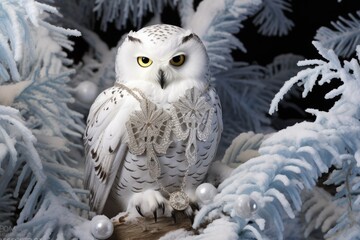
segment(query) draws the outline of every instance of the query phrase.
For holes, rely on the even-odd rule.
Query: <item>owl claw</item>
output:
[[[141,211],[141,209],[139,205],[138,206],[137,204],[136,209],[140,216],[141,215],[143,218],[144,216]]]
[[[165,205],[166,204],[162,203],[158,205],[159,206],[157,207],[162,209],[162,213],[164,216],[165,212]]]
[[[174,209],[171,213],[171,215],[175,224],[177,223],[176,215]]]
[[[193,212],[195,212],[197,210],[198,211],[200,209],[198,203],[194,202],[192,202],[191,201],[190,206]]]
[[[130,215],[135,217],[139,217],[139,215],[142,217],[150,217],[150,218],[154,217],[156,223],[158,218],[158,214],[160,214],[165,215],[166,209],[169,209],[167,205],[167,200],[163,197],[159,191],[155,191],[155,190],[150,189],[143,192],[133,194],[128,204],[127,211]],[[159,213],[158,209],[160,209]]]
[[[157,209],[155,209],[153,213],[155,221],[156,224],[157,221]]]
[[[189,216],[191,223],[191,225],[193,225],[195,216],[195,214],[191,214],[193,215]]]

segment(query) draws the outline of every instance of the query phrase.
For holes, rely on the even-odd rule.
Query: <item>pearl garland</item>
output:
[[[212,184],[208,183],[204,183],[200,185],[197,188],[195,193],[197,198],[200,202],[204,204],[208,204],[212,202],[215,196],[218,192],[217,190]]]
[[[90,81],[82,81],[76,88],[76,93],[75,95],[78,100],[84,103],[89,104],[93,102],[97,96],[99,91],[98,86],[94,83]]]
[[[234,204],[234,208],[236,215],[237,215],[242,218],[250,218],[255,211],[256,213],[256,211],[258,207],[256,201],[251,198],[250,196],[246,195],[240,195],[237,199]]]
[[[114,229],[113,226],[112,222],[104,215],[98,215],[94,217],[93,217],[90,223],[91,225],[91,232],[93,236],[97,239],[105,239],[109,238],[112,234]]]

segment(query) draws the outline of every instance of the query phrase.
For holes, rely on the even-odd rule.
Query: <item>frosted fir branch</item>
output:
[[[77,84],[83,81],[90,81],[95,83],[101,90],[107,88],[115,82],[115,60],[118,48],[122,42],[122,38],[119,42],[118,45],[110,49],[101,39],[96,33],[91,30],[78,25],[75,22],[74,25],[82,31],[84,40],[88,43],[91,49],[83,58],[83,62],[77,67],[77,71],[74,77],[73,82],[77,83]],[[69,24],[74,24],[71,21]]]
[[[355,167],[360,145],[360,129],[359,122],[360,112],[359,108],[360,96],[353,93],[360,89],[360,83],[358,77],[360,70],[359,60],[355,59],[341,63],[333,51],[325,48],[319,43],[313,43],[326,61],[307,69],[300,71],[296,78],[287,82],[281,91],[282,97],[290,87],[298,81],[305,86],[304,92],[309,91],[317,81],[321,83],[332,81],[334,76],[344,84],[334,90],[341,94],[340,98],[328,112],[311,111],[316,117],[315,123],[303,122],[275,133],[263,142],[259,150],[260,156],[250,159],[232,171],[232,175],[221,183],[218,188],[219,193],[211,204],[204,206],[198,213],[195,218],[193,227],[197,227],[205,220],[217,218],[224,214],[229,216],[241,226],[240,235],[244,232],[249,232],[245,226],[251,226],[253,231],[249,238],[257,236],[282,239],[284,230],[282,214],[286,214],[290,218],[294,218],[296,213],[301,209],[302,203],[300,194],[303,189],[310,189],[314,187],[318,178],[332,166],[340,169],[331,174],[332,183],[345,182],[344,187],[338,189],[338,197],[348,196],[342,200],[350,204],[351,210],[342,215],[335,226],[327,232],[326,237],[337,239],[345,237],[350,238],[358,235],[358,227],[359,219],[358,208],[353,203],[360,203],[357,190],[351,192],[349,187],[355,184],[358,179],[359,167]],[[235,211],[238,197],[243,195],[251,197],[256,203],[259,208],[249,217],[241,217],[241,213]],[[354,200],[348,197],[355,193]],[[351,167],[346,167],[350,159]]]
[[[189,26],[189,24],[195,12],[194,7],[193,9],[194,0],[182,0],[178,2],[178,9],[181,20],[181,25],[184,26]]]
[[[62,27],[55,26],[44,21],[40,21],[40,25],[44,26],[46,28],[51,32],[52,31],[56,31],[54,32],[60,33],[64,35],[73,36],[81,36],[81,34],[78,30],[72,29],[66,29]]]
[[[140,0],[114,0],[116,1],[108,0],[96,0],[95,3],[94,10],[97,14],[98,19],[102,18],[101,19],[101,30],[106,31],[108,23],[114,22],[117,29],[122,29],[129,21],[133,26],[140,27],[142,24],[142,18],[149,12],[156,14],[161,14],[164,7],[168,4],[175,6],[179,0],[163,0],[159,1],[155,0],[144,1]]]
[[[302,96],[306,97],[308,93],[312,91],[313,87],[318,83],[321,85],[324,83],[340,77],[341,73],[340,74],[341,65],[338,58],[332,50],[327,50],[321,45],[317,42],[313,42],[314,46],[318,49],[319,53],[329,62],[318,60],[303,60],[298,63],[299,66],[314,66],[313,68],[309,68],[302,70],[295,76],[289,79],[275,96],[270,106],[269,113],[272,114],[278,109],[278,104],[289,90],[296,84],[304,87],[304,90]],[[317,77],[321,77],[320,81]]]
[[[88,211],[89,209],[87,204],[82,203],[78,195],[86,195],[88,192],[79,191],[68,183],[67,177],[83,178],[79,171],[72,168],[53,163],[40,162],[40,166],[35,170],[31,161],[33,155],[30,151],[24,151],[21,141],[18,141],[16,150],[22,153],[19,161],[27,163],[19,169],[21,172],[17,180],[17,189],[14,193],[14,197],[17,197],[21,185],[26,188],[20,199],[18,206],[21,211],[17,219],[17,224],[7,236],[17,238],[21,237],[46,238],[51,235],[58,234],[64,235],[66,240],[74,236],[73,229],[78,225],[82,224],[86,221],[78,211],[83,210]],[[32,175],[37,172],[41,173],[44,179],[40,181]],[[44,154],[49,155],[49,152],[40,151],[40,157]],[[11,171],[8,166],[7,171]],[[74,235],[80,238],[80,236]]]
[[[83,117],[81,115],[72,111],[68,108],[67,104],[73,102],[73,99],[70,93],[70,87],[66,86],[66,84],[69,80],[69,76],[73,71],[69,71],[55,76],[48,76],[41,78],[38,71],[35,71],[33,77],[33,83],[26,89],[22,93],[16,100],[15,104],[19,106],[24,112],[27,112],[27,117],[33,116],[36,121],[42,123],[41,130],[46,132],[51,136],[50,132],[56,136],[63,137],[69,135],[81,138],[81,133],[83,130],[83,126],[78,123],[76,123],[74,119]]]
[[[17,201],[13,198],[12,193],[10,188],[7,192],[0,197],[0,205],[1,209],[3,209],[0,213],[0,224],[3,226],[9,226],[9,227],[13,225],[12,223],[14,220],[16,216],[15,215]]]
[[[214,75],[232,68],[233,60],[231,54],[232,49],[241,49],[242,51],[246,51],[243,45],[233,34],[237,33],[242,26],[241,22],[254,14],[261,4],[261,0],[250,1],[223,0],[219,1],[203,0],[199,5],[196,11],[192,16],[191,20],[186,21],[189,24],[182,26],[190,29],[197,34],[201,38],[205,45],[210,59],[210,70]]]
[[[353,89],[357,88],[359,84],[357,80],[359,75],[359,61],[355,59],[341,63],[339,59],[332,49],[326,49],[318,42],[312,42],[322,56],[327,60],[325,61],[319,61],[318,64],[312,67],[301,71],[295,76],[288,80],[281,89],[278,94],[276,94],[271,104],[269,112],[271,114],[277,109],[277,105],[279,102],[292,86],[297,83],[299,85],[304,86],[303,97],[305,97],[312,89],[317,84],[321,85],[336,80],[340,79],[344,84],[332,90],[324,96],[328,99],[333,98],[339,95],[343,96],[342,100],[336,102],[333,110],[339,111],[343,115],[345,110],[349,112],[350,115],[355,114],[357,108],[349,107],[352,106],[357,106],[356,100],[359,100],[352,95]],[[314,65],[314,61],[305,60],[300,62],[302,66],[310,65]]]
[[[353,239],[353,236],[358,236],[360,232],[358,227],[360,223],[360,208],[359,193],[360,183],[359,185],[360,177],[360,169],[357,164],[353,154],[349,154],[342,159],[342,165],[332,172],[325,184],[333,184],[337,186],[336,191],[337,192],[333,198],[333,205],[335,202],[337,209],[336,214],[333,214],[328,217],[328,220],[332,220],[332,225],[327,228],[325,232],[325,239]],[[352,149],[348,152],[353,153]]]
[[[21,165],[25,162],[25,166],[32,170],[34,179],[40,182],[44,182],[45,178],[46,178],[42,171],[42,166],[40,157],[34,146],[36,140],[29,129],[25,126],[18,110],[0,105],[0,144],[1,148],[0,169],[0,196],[1,202],[4,200],[9,200],[9,203],[1,203],[4,204],[9,204],[8,208],[2,207],[0,212],[1,220],[2,222],[7,220],[3,216],[15,214],[10,210],[15,210],[10,206],[16,207],[17,201],[13,202],[16,197],[16,193],[12,189],[13,176],[16,175]],[[18,151],[21,149],[26,151],[25,158],[23,156],[19,157]]]
[[[301,205],[300,191],[305,188],[311,189],[315,184],[318,177],[330,167],[338,157],[346,152],[339,153],[337,149],[344,145],[343,140],[339,137],[336,138],[332,137],[333,143],[328,147],[322,143],[328,136],[325,130],[320,124],[303,123],[291,127],[274,134],[263,142],[259,150],[260,156],[254,158],[244,163],[234,170],[231,176],[221,183],[218,189],[219,193],[214,199],[214,203],[200,211],[197,215],[194,222],[194,227],[201,223],[206,215],[212,215],[211,211],[220,211],[229,215],[232,219],[240,223],[244,221],[253,228],[258,229],[257,233],[265,238],[265,228],[258,224],[265,221],[267,227],[271,223],[272,230],[275,235],[266,237],[281,239],[283,235],[284,227],[282,216],[283,213],[287,214],[289,218],[294,218],[296,212],[300,211]],[[258,206],[258,210],[248,219],[242,219],[238,217],[234,209],[237,197],[242,194],[246,194],[253,198],[256,202]]]
[[[19,95],[31,84],[31,81],[29,80],[25,80],[27,81],[16,82],[18,83],[0,85],[0,103],[1,105],[10,106]]]
[[[256,26],[259,26],[259,33],[268,36],[282,36],[287,34],[294,26],[294,22],[288,18],[285,14],[287,12],[291,12],[290,3],[285,0],[263,0],[262,7],[256,15],[253,21]]]
[[[253,65],[248,65],[244,63],[234,63],[230,70],[215,75],[217,92],[223,105],[228,107],[223,109],[224,133],[221,142],[219,152],[223,152],[230,144],[233,139],[240,133],[249,131],[260,132],[268,131],[270,127],[270,120],[267,114],[269,105],[274,95],[281,87],[285,80],[294,75],[299,69],[296,65],[296,62],[303,58],[300,56],[289,54],[277,56],[272,63],[264,67]],[[288,107],[297,108],[287,104]]]
[[[254,65],[247,65],[246,63],[236,62],[230,70],[222,72],[216,75],[217,82],[216,89],[223,106],[229,106],[223,109],[224,133],[220,145],[220,152],[224,151],[231,142],[233,138],[241,132],[248,130],[258,131],[261,122],[266,121],[264,115],[259,114],[259,109],[262,105],[255,106],[258,104],[261,97],[258,92],[265,87],[262,81],[264,75],[266,71],[266,69],[260,66]]]
[[[94,11],[93,11],[95,4],[95,0],[79,0],[75,1],[56,1],[51,5],[57,6],[57,7],[61,13],[62,17],[58,19],[60,23],[66,22],[65,23],[66,26],[68,21],[73,22],[75,22],[81,26],[89,28],[94,27],[95,19]],[[73,27],[75,26],[69,25],[73,28],[78,29],[81,33],[82,31],[77,27]]]
[[[341,17],[341,15],[337,21],[331,23],[333,29],[326,27],[322,27],[318,29],[315,38],[317,41],[321,42],[323,46],[327,48],[332,49],[340,56],[344,57],[348,57],[354,53],[356,46],[360,44],[360,10],[355,14],[357,15],[349,14],[348,17],[349,18]]]
[[[246,132],[242,133],[235,138],[229,148],[227,148],[221,162],[231,167],[236,167],[241,164],[252,158],[259,156],[259,152],[258,151],[262,142],[269,136],[262,134],[256,134],[250,131],[251,132]]]
[[[207,226],[199,236],[190,237],[189,239],[194,240],[198,240],[221,239],[225,240],[238,239],[238,234],[239,228],[238,224],[234,222],[230,219],[226,217],[223,218],[214,220],[214,221]]]
[[[51,25],[45,21],[43,12],[48,12],[52,14],[58,14],[57,10],[51,6],[31,0],[24,0],[20,1],[2,1],[0,4],[0,10],[3,17],[0,29],[0,51],[2,56],[0,59],[0,83],[12,80],[15,81],[19,81],[24,80],[31,71],[31,67],[36,61],[36,55],[35,48],[32,47],[33,44],[34,32],[42,26],[52,31],[68,35],[79,35],[78,31],[69,29],[65,29]]]
[[[323,233],[327,232],[334,226],[341,215],[346,212],[346,208],[338,205],[333,200],[331,195],[323,189],[315,187],[310,193],[310,191],[305,193],[302,211],[305,217],[305,222],[306,222],[304,235],[307,239],[313,231],[320,228]]]
[[[50,236],[63,236],[63,239],[69,239],[76,237],[79,239],[94,239],[85,237],[89,237],[89,233],[85,232],[81,233],[76,231],[75,227],[82,224],[87,221],[78,215],[80,214],[68,207],[74,205],[66,198],[62,198],[54,194],[50,191],[44,193],[43,198],[43,203],[36,213],[34,215],[31,221],[21,223],[14,227],[13,231],[6,237],[15,237],[15,238],[31,236],[33,238],[50,239]]]
[[[29,84],[13,96],[12,106],[19,108],[22,116],[26,121],[26,127],[8,126],[10,133],[5,135],[5,139],[16,136],[16,143],[10,145],[11,141],[7,139],[7,145],[12,147],[7,155],[6,169],[1,177],[1,183],[4,189],[12,189],[13,197],[17,199],[17,207],[20,211],[17,217],[16,226],[8,236],[15,238],[27,237],[47,239],[51,236],[58,236],[67,239],[79,236],[74,233],[74,227],[87,221],[84,215],[89,209],[83,198],[89,193],[79,190],[81,186],[82,174],[72,168],[78,161],[68,154],[69,150],[82,149],[81,138],[84,127],[81,114],[69,109],[68,104],[73,101],[70,91],[70,87],[66,85],[73,71],[65,68],[64,64],[69,62],[61,47],[72,49],[72,44],[68,39],[69,34],[78,34],[79,32],[53,26],[44,20],[45,12],[58,13],[55,8],[42,4],[32,4],[16,5],[14,0],[13,8],[19,16],[23,17],[20,30],[24,32],[22,60],[17,62],[16,70],[19,74],[19,80]],[[21,137],[17,132],[30,132],[33,142],[29,143],[26,137]],[[37,19],[37,25],[31,22],[31,17],[26,16],[25,11],[33,15],[32,19]],[[23,6],[27,6],[30,10],[24,10]],[[4,120],[7,115],[0,115]],[[38,136],[36,144],[34,135]],[[12,34],[11,30],[8,34],[11,38]],[[9,159],[13,159],[12,163]]]

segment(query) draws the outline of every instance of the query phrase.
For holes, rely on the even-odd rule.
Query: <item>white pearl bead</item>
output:
[[[211,184],[209,183],[204,183],[198,186],[195,193],[198,200],[200,201],[204,204],[208,204],[213,201],[214,198],[217,193],[217,189]]]
[[[257,209],[257,202],[247,195],[240,195],[235,202],[234,206],[235,214],[242,218],[250,218],[252,215]]]
[[[114,229],[113,226],[112,222],[106,216],[102,215],[96,215],[91,221],[91,232],[94,237],[98,239],[105,239],[109,238],[112,234]]]
[[[90,81],[82,81],[76,88],[76,98],[80,101],[84,103],[91,103],[94,101],[98,94],[98,88],[96,84]]]

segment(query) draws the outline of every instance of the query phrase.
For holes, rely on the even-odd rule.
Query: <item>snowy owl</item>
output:
[[[93,211],[112,217],[122,211],[137,217],[142,216],[156,217],[162,215],[169,216],[178,211],[184,211],[187,215],[192,213],[191,205],[196,201],[195,193],[196,187],[204,181],[209,167],[215,156],[222,131],[222,115],[220,102],[216,92],[210,85],[210,79],[206,49],[197,35],[187,30],[175,26],[160,24],[143,28],[136,32],[131,31],[126,37],[118,50],[115,64],[116,80],[114,86],[100,93],[91,107],[84,136],[86,153],[85,186],[90,192],[90,205]]]

